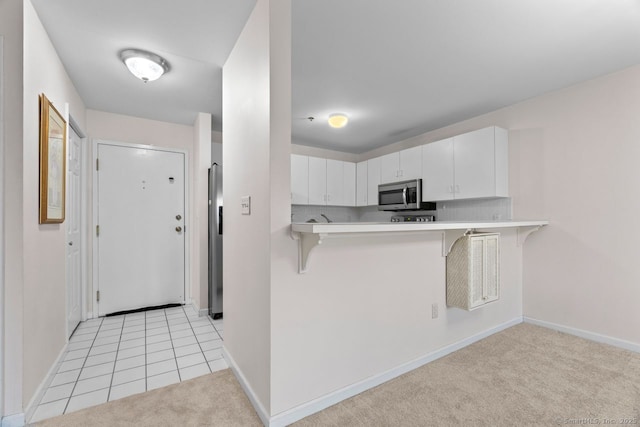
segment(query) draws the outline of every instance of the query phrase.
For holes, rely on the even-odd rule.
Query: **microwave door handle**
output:
[[[405,185],[403,189],[402,195],[403,199],[403,202],[405,206],[406,208],[408,204],[407,201],[407,196],[408,186]]]

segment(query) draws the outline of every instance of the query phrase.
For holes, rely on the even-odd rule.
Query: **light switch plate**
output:
[[[241,214],[244,215],[250,215],[251,211],[251,197],[249,196],[242,196],[241,199]]]

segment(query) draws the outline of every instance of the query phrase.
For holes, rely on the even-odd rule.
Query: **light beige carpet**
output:
[[[296,426],[437,426],[457,425],[498,426],[604,424],[606,418],[620,424],[622,419],[630,419],[632,425],[640,425],[640,354],[597,343],[527,324],[515,326],[295,423]],[[178,384],[41,422],[39,426],[260,426],[260,421],[229,369]]]

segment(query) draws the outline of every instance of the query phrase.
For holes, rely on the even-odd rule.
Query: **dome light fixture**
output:
[[[329,125],[333,128],[342,128],[346,126],[348,122],[348,118],[345,114],[339,113],[334,113],[336,114],[331,114],[328,119],[328,121]]]
[[[120,52],[119,56],[132,74],[146,83],[157,79],[170,70],[170,66],[166,60],[158,55],[147,51],[136,49],[125,49]]]

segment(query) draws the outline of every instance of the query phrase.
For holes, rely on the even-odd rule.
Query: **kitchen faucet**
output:
[[[325,214],[321,213],[320,215],[326,219],[328,223],[332,223],[333,221],[328,218]]]

